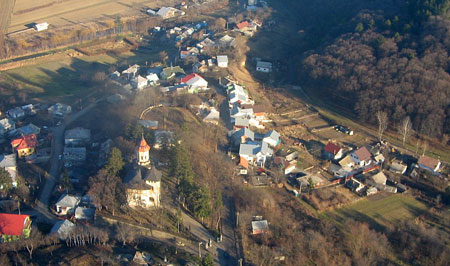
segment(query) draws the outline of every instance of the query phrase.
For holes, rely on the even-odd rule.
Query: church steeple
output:
[[[137,152],[137,161],[138,165],[141,165],[146,166],[150,165],[150,158],[149,153],[151,148],[150,147],[146,141],[143,135],[142,136]]]

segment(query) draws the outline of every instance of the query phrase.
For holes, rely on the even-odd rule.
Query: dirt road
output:
[[[15,4],[16,0],[0,0],[0,8],[1,6],[0,13],[0,35],[5,36],[3,35],[7,33],[11,20],[11,18]]]

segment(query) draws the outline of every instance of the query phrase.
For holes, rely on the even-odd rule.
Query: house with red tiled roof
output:
[[[37,139],[35,134],[31,134],[31,135],[22,136],[22,137],[15,139],[11,142],[12,149],[16,151],[18,155],[19,158],[24,157],[31,155],[35,152],[35,150],[37,143]]]
[[[372,162],[372,155],[366,147],[361,147],[351,154],[351,158],[353,159],[355,163],[361,167],[368,165]]]
[[[250,168],[249,167],[249,163],[247,159],[241,156],[240,159],[238,166],[242,167],[246,169]]]
[[[17,240],[22,237],[24,238],[28,238],[30,234],[31,228],[31,220],[29,215],[10,214],[4,213],[0,213],[0,233],[2,242],[8,242],[12,241]]]
[[[197,93],[201,91],[205,91],[209,89],[208,86],[208,82],[202,77],[198,74],[197,73],[193,73],[186,76],[181,79],[181,83],[188,85],[188,92],[191,93]]]
[[[323,154],[326,159],[333,160],[337,160],[343,157],[343,149],[334,143],[332,142],[330,142],[324,147]]]
[[[237,29],[242,30],[250,26],[250,25],[249,21],[244,21],[240,23],[239,23],[236,25]]]
[[[425,155],[423,155],[419,158],[418,163],[418,165],[419,167],[427,170],[433,172],[438,172],[441,165],[441,162],[438,160]]]

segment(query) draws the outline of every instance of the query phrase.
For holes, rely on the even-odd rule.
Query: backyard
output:
[[[321,213],[321,217],[332,220],[342,225],[350,218],[362,222],[367,222],[372,226],[376,228],[384,228],[395,224],[403,220],[412,219],[426,212],[428,206],[409,195],[405,195],[393,194],[391,195],[381,193],[361,200],[349,206]]]

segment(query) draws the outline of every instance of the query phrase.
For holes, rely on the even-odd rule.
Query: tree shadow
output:
[[[57,98],[76,95],[84,92],[96,85],[92,83],[92,78],[97,71],[107,71],[109,66],[105,64],[96,62],[88,62],[77,58],[73,58],[71,64],[67,66],[63,66],[57,70],[53,71],[43,67],[36,68],[43,73],[32,77],[27,77],[26,73],[23,75],[15,73],[10,73],[9,75],[16,80],[24,84],[34,87],[43,88],[42,92],[27,91],[29,95],[37,98],[44,97],[57,97]]]
[[[341,222],[343,221],[345,224],[345,221],[349,218],[354,220],[360,222],[368,223],[370,228],[374,229],[378,231],[385,231],[386,227],[378,222],[373,218],[360,212],[353,210],[345,209],[341,209],[337,211],[341,216],[342,214]],[[381,218],[383,217],[379,217],[377,218]]]

